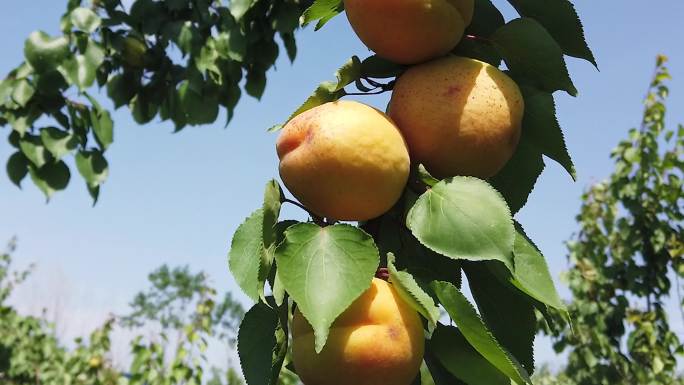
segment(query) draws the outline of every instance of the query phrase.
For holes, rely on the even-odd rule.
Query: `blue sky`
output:
[[[147,273],[162,264],[185,264],[208,272],[218,288],[239,292],[227,269],[226,257],[231,235],[244,218],[260,204],[264,183],[277,175],[276,136],[265,129],[280,122],[306,98],[318,82],[330,79],[334,71],[352,55],[369,56],[369,52],[356,38],[342,14],[316,33],[310,27],[298,34],[299,53],[293,66],[283,55],[270,75],[266,92],[260,102],[248,97],[242,98],[230,126],[224,130],[224,115],[213,125],[189,128],[172,135],[172,124],[155,122],[142,126],[135,124],[124,107],[115,114],[115,141],[108,153],[111,177],[103,187],[99,203],[94,207],[80,178],[75,174],[68,189],[54,196],[49,205],[27,178],[22,191],[13,186],[4,175],[0,177],[0,243],[18,235],[17,263],[24,265],[35,261],[39,267],[35,277],[14,300],[30,311],[62,302],[62,318],[90,326],[111,311],[121,311],[134,293],[145,286]],[[517,217],[545,254],[555,278],[567,267],[563,242],[576,230],[574,219],[580,205],[579,196],[590,183],[603,179],[612,169],[609,152],[626,134],[627,129],[638,125],[642,111],[641,101],[652,72],[656,53],[669,55],[672,74],[669,123],[684,122],[684,96],[683,1],[664,0],[645,3],[631,0],[574,1],[585,26],[586,36],[599,64],[600,72],[588,63],[568,57],[568,66],[580,96],[576,98],[557,92],[558,115],[577,169],[578,181],[574,183],[562,169],[550,160],[529,202]],[[22,59],[24,38],[36,28],[55,34],[65,1],[35,0],[28,2],[12,2],[0,15],[0,35],[4,54],[0,56],[0,73],[5,74]],[[538,343],[538,361],[557,361],[545,340]],[[389,95],[360,98],[383,109]],[[0,155],[3,165],[11,149],[4,139],[0,141]],[[513,15],[506,1],[494,1],[509,18]],[[301,218],[297,211],[288,209],[283,214]],[[681,321],[674,320],[681,335]]]

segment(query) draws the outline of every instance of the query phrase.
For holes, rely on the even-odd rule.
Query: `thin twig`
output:
[[[473,35],[470,34],[465,36],[465,38],[472,40],[481,41],[491,44],[492,42],[492,40],[488,38],[480,36]]]
[[[345,95],[359,96],[368,95],[374,95],[381,94],[390,90],[380,89],[379,91],[367,92],[345,92]]]
[[[315,223],[320,226],[323,227],[327,226],[328,224],[323,218],[315,214],[299,202],[286,198],[285,198],[283,202],[289,203],[294,205],[300,208],[308,213],[314,222]]]

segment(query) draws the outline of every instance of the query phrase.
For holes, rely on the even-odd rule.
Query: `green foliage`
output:
[[[569,350],[569,361],[563,375],[578,385],[653,384],[676,384],[682,381],[675,376],[677,368],[676,357],[684,354],[684,345],[670,327],[670,317],[679,315],[666,313],[664,300],[673,289],[672,277],[682,277],[684,263],[682,181],[684,174],[684,128],[680,125],[676,131],[665,127],[666,99],[669,92],[666,82],[670,77],[665,65],[666,59],[662,56],[657,59],[656,71],[645,101],[645,109],[641,128],[629,130],[629,138],[619,143],[611,156],[615,162],[615,169],[606,181],[593,185],[582,197],[583,203],[577,219],[581,230],[568,242],[569,258],[572,265],[566,277],[574,297],[568,308],[574,322],[572,327],[562,322],[553,324],[545,330],[554,336],[556,351]]]
[[[273,65],[280,52],[277,35],[292,61],[296,54],[295,32],[299,26],[298,19],[311,2],[304,0],[289,0],[274,2],[266,0],[233,0],[228,6],[217,0],[181,0],[162,2],[150,0],[136,0],[128,10],[117,0],[95,0],[89,8],[77,0],[69,2],[61,21],[61,34],[53,37],[41,31],[33,32],[26,41],[24,51],[25,62],[9,73],[0,84],[0,123],[11,127],[9,137],[20,137],[21,141],[9,140],[18,151],[8,159],[7,168],[10,179],[17,186],[27,174],[47,197],[67,187],[71,173],[62,158],[75,155],[77,167],[94,201],[98,199],[100,187],[107,179],[106,151],[114,140],[113,124],[110,113],[85,91],[94,88],[105,88],[115,107],[128,106],[136,122],[143,124],[158,118],[172,121],[177,131],[188,125],[209,124],[216,120],[220,109],[225,109],[229,122],[241,94],[241,86],[251,96],[261,98],[266,85],[266,73]],[[29,141],[34,147],[18,144]],[[180,50],[182,58],[177,57],[176,50]],[[48,153],[46,157],[35,151]]]

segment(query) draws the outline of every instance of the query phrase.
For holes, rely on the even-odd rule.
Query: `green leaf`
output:
[[[100,44],[92,40],[88,40],[87,47],[84,54],[78,54],[65,62],[59,67],[62,74],[69,83],[76,86],[81,90],[86,89],[93,85],[96,78],[96,71],[104,60],[104,51]]]
[[[238,353],[242,369],[247,385],[270,385],[273,352],[276,347],[276,331],[279,322],[277,313],[272,309],[263,303],[256,303],[245,315],[240,326],[238,333]]]
[[[65,155],[77,148],[79,141],[76,135],[71,132],[61,130],[55,127],[46,127],[41,130],[40,135],[45,148],[52,154],[55,159],[59,160]]]
[[[21,79],[15,83],[13,91],[11,95],[13,101],[17,103],[20,107],[25,107],[31,99],[35,93],[35,89],[26,79]]]
[[[491,43],[489,38],[494,32],[505,24],[504,18],[498,9],[494,6],[490,0],[474,0],[474,7],[473,20],[464,33],[466,37],[461,40],[457,46],[452,52],[457,55],[477,59],[488,63],[496,67],[500,65],[502,58],[496,48]]]
[[[292,33],[299,25],[300,12],[299,5],[293,2],[280,2],[278,9],[272,24],[273,29],[281,33]]]
[[[40,137],[36,136],[29,135],[25,135],[19,142],[19,146],[23,154],[30,160],[32,164],[39,168],[46,164],[49,160],[49,154],[47,150],[43,144]]]
[[[21,188],[21,182],[25,177],[29,170],[29,162],[25,155],[21,152],[17,151],[10,156],[7,163],[6,168],[7,173],[10,181],[18,187]]]
[[[280,380],[281,371],[288,353],[288,335],[280,323],[275,332],[276,340],[276,345],[273,350],[270,372],[271,376],[269,384],[272,385],[277,385],[282,383]],[[287,312],[287,307],[285,307],[283,311]]]
[[[46,33],[41,31],[35,31],[30,34],[25,43],[24,48],[24,54],[28,62],[38,72],[44,72],[56,68],[69,56],[69,41],[63,36],[52,38]]]
[[[110,78],[107,84],[107,95],[113,102],[116,109],[129,103],[131,99],[135,96],[137,87],[132,83],[133,79],[125,74],[117,74]]]
[[[559,163],[570,175],[575,181],[576,177],[574,165],[567,149],[561,128],[556,118],[556,110],[553,95],[525,85],[521,87],[525,102],[525,111],[522,126],[527,140],[535,146],[545,155]]]
[[[518,78],[522,78],[546,91],[551,92],[558,90],[564,90],[574,96],[578,93],[569,76],[561,48],[547,31],[536,20],[528,18],[514,19],[496,31],[490,38],[503,58],[511,72]]]
[[[0,105],[3,105],[8,102],[8,100],[12,93],[14,89],[16,83],[16,79],[12,79],[8,77],[0,81]]]
[[[488,42],[477,39],[472,39],[466,38],[462,40],[452,52],[458,56],[473,58],[490,64],[496,67],[500,66],[502,60],[501,56],[494,46]]]
[[[422,382],[422,384],[429,385],[468,385],[455,377],[442,365],[431,350],[431,345],[428,341],[425,348],[424,361],[427,368],[427,375],[425,376],[428,382]],[[423,372],[422,367],[420,372]],[[506,385],[510,385],[510,383]]]
[[[508,377],[495,367],[473,348],[463,335],[460,330],[454,327],[450,327],[439,325],[428,343],[427,349],[431,351],[445,369],[457,378],[469,385],[510,385],[511,383]]]
[[[530,194],[534,187],[539,176],[545,167],[541,152],[527,138],[528,134],[527,131],[523,130],[522,136],[515,152],[512,157],[506,164],[502,170],[489,181],[502,195],[513,213],[517,213],[526,203]]]
[[[276,180],[271,180],[266,185],[262,207],[262,232],[261,236],[263,248],[261,260],[258,273],[259,287],[259,295],[263,297],[263,288],[266,281],[272,276],[271,272],[273,263],[275,256],[275,249],[279,240],[281,240],[285,229],[292,223],[284,222],[278,223],[278,219],[280,214],[282,193],[279,185]]]
[[[583,27],[575,9],[572,3],[567,0],[508,0],[511,5],[517,10],[520,15],[536,19],[540,24],[546,28],[567,55],[584,59],[597,66],[594,56],[587,44],[585,39]]]
[[[176,40],[175,40],[178,46],[184,54],[188,54],[194,51],[192,50],[201,46],[202,37],[200,32],[190,21],[186,21],[180,28],[177,36]]]
[[[232,274],[238,285],[249,298],[256,302],[259,300],[260,293],[259,282],[259,271],[264,250],[262,234],[263,232],[263,209],[258,209],[247,218],[238,228],[233,236],[229,253],[229,267]]]
[[[544,257],[535,245],[529,240],[521,226],[516,225],[516,236],[514,248],[514,255],[515,269],[514,276],[520,289],[527,293],[532,297],[541,302],[560,311],[565,311],[566,308],[557,291],[549,272],[548,266]]]
[[[109,170],[107,161],[99,150],[90,150],[88,151],[80,151],[76,154],[75,159],[76,165],[79,172],[83,177],[88,185],[91,187],[99,186],[107,179]]]
[[[91,109],[90,113],[92,128],[96,139],[102,151],[107,150],[109,146],[113,141],[113,125],[114,123],[109,112],[103,109]]]
[[[315,0],[313,4],[308,8],[305,11],[302,16],[302,25],[305,26],[314,21],[318,21],[315,30],[319,30],[321,28],[330,20],[344,10],[344,5],[342,0]]]
[[[267,248],[275,244],[276,239],[275,226],[278,222],[282,201],[282,191],[280,186],[276,180],[273,179],[267,183],[264,194],[263,209],[263,234],[264,246]]]
[[[267,80],[265,72],[257,70],[253,70],[248,72],[246,77],[247,81],[244,86],[246,93],[258,100],[260,100],[265,90]]]
[[[482,321],[473,307],[458,289],[450,283],[436,281],[431,285],[440,302],[473,348],[494,366],[519,385],[531,384],[529,375],[513,356],[503,349]]]
[[[439,181],[439,180],[433,177],[427,170],[423,164],[419,164],[417,168],[417,172],[416,172],[418,180],[427,186],[431,188],[435,186]]]
[[[320,352],[325,345],[331,324],[353,301],[369,288],[375,272],[379,264],[379,255],[372,238],[360,229],[347,225],[333,225],[322,228],[312,223],[301,223],[288,228],[283,241],[276,248],[276,260],[280,277],[285,288],[297,304],[302,313],[314,330],[316,352]]]
[[[314,92],[297,110],[290,115],[288,121],[300,114],[308,110],[323,104],[337,100],[345,95],[344,87],[352,83],[361,77],[361,71],[362,63],[358,57],[354,56],[335,72],[336,81],[332,82],[328,81],[321,83]]]
[[[297,47],[295,38],[293,33],[281,33],[280,35],[288,57],[291,63],[294,62],[297,52]]]
[[[331,92],[340,91],[346,86],[352,83],[361,77],[362,64],[360,60],[357,56],[352,56],[348,61],[335,72],[336,82],[334,88],[331,88]]]
[[[387,255],[387,264],[390,276],[390,280],[394,287],[403,299],[419,313],[428,320],[433,329],[436,325],[440,316],[439,308],[435,305],[434,301],[418,284],[413,276],[409,272],[403,271],[398,271],[394,264],[395,257],[391,253]]]
[[[190,0],[166,0],[165,3],[169,10],[175,11],[179,11],[185,9],[189,6]]]
[[[218,100],[209,96],[205,96],[195,91],[190,87],[190,83],[186,81],[181,84],[181,85],[178,91],[179,100],[187,119],[187,123],[191,125],[209,124],[214,122],[218,115]]]
[[[239,28],[235,27],[229,31],[224,31],[218,34],[215,40],[216,50],[219,56],[229,59],[241,62],[243,61],[247,52],[247,38]]]
[[[255,2],[255,0],[232,0],[229,6],[230,12],[236,21],[240,21],[242,18],[253,5]]]
[[[285,297],[285,289],[280,278],[279,271],[278,273],[277,269],[274,277],[274,281],[272,289],[274,300],[277,306],[281,306],[283,304]]]
[[[534,307],[525,294],[506,281],[501,281],[489,270],[488,266],[497,262],[484,263],[471,263],[463,265],[466,274],[471,292],[477,304],[481,317],[498,342],[522,364],[529,374],[534,371],[534,358],[533,347],[535,335],[537,331],[537,322]]]
[[[405,66],[389,61],[376,55],[372,55],[362,61],[360,68],[360,74],[362,77],[377,78],[391,78],[397,76],[404,70]]]
[[[80,7],[73,10],[70,15],[71,23],[77,28],[82,31],[89,33],[95,32],[100,25],[101,21],[100,17],[94,12],[91,9]]]
[[[29,171],[31,178],[34,183],[45,195],[48,200],[56,191],[65,189],[69,182],[71,174],[68,167],[62,160],[55,163],[46,163],[42,168],[37,168],[33,165],[29,165]]]
[[[13,129],[13,132],[17,132],[20,135],[24,135],[31,123],[31,118],[27,116],[16,116],[10,113],[7,117],[8,121],[11,125]]]
[[[472,22],[470,24],[467,28],[465,34],[480,37],[489,37],[499,28],[505,24],[505,20],[503,16],[496,6],[492,4],[491,0],[474,0],[474,9]]]
[[[158,111],[158,105],[152,102],[142,94],[139,93],[132,98],[129,103],[129,108],[135,121],[139,124],[145,124],[151,121],[156,115]]]
[[[454,259],[479,260],[500,260],[513,271],[511,256],[513,248],[514,230],[510,212],[500,194],[484,181],[470,177],[454,177],[442,181],[421,195],[409,212],[407,218],[407,225],[414,235],[427,247],[439,253]]]
[[[330,82],[324,82],[319,85],[311,96],[309,96],[305,102],[290,115],[288,121],[300,114],[308,110],[326,103],[334,101],[340,98],[343,94],[343,92],[332,92],[329,90],[335,86]]]

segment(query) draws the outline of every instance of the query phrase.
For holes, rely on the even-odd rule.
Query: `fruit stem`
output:
[[[294,205],[300,208],[308,213],[311,217],[314,222],[315,223],[320,226],[323,227],[327,226],[329,224],[321,217],[316,215],[299,202],[286,198],[284,198],[283,202],[289,203]]]
[[[389,277],[389,273],[388,269],[384,267],[379,267],[381,268],[378,268],[375,274],[375,277],[383,280],[388,281]]]

